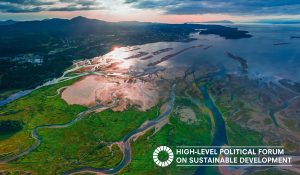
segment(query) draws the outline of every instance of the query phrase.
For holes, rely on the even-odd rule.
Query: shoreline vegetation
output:
[[[123,162],[124,154],[120,140],[141,126],[145,126],[155,119],[162,110],[165,101],[162,101],[157,105],[145,111],[138,111],[133,105],[120,113],[109,109],[96,113],[90,113],[77,122],[72,123],[79,114],[90,109],[79,105],[68,105],[61,97],[61,89],[75,84],[80,78],[78,78],[43,87],[34,91],[27,96],[21,98],[0,108],[0,121],[12,120],[24,122],[23,128],[18,132],[0,136],[0,160],[16,155],[38,142],[31,137],[31,132],[39,126],[58,126],[73,123],[65,127],[38,128],[36,134],[41,138],[38,146],[29,152],[5,164],[0,164],[0,172],[41,174],[46,175],[61,174],[83,169],[93,170],[113,169]],[[216,71],[209,81],[206,76],[199,77],[199,85],[207,81],[206,97],[211,96],[210,102],[205,102],[205,93],[198,89],[194,89],[198,84],[180,84],[190,76],[194,77],[196,72],[186,69],[183,80],[177,80],[179,85],[175,97],[175,103],[168,120],[160,129],[153,128],[130,140],[131,150],[130,164],[121,169],[118,173],[123,174],[192,174],[197,167],[178,167],[174,164],[164,169],[158,168],[152,160],[152,153],[157,146],[167,145],[174,149],[177,145],[212,145],[214,138],[214,132],[218,132],[219,125],[212,110],[218,110],[224,121],[229,145],[263,145],[264,143],[260,133],[240,126],[232,117],[225,105],[220,103],[220,95],[211,89],[219,86],[211,84],[219,82],[212,79],[224,76],[222,71]],[[210,174],[218,171],[216,168],[206,168],[205,173]],[[195,117],[187,118],[182,111],[190,111]],[[208,103],[214,103],[216,109],[210,108]],[[241,61],[242,57],[231,55],[235,59]],[[280,83],[290,85],[287,80]],[[295,89],[299,86],[291,86]]]
[[[190,38],[190,33],[199,32],[197,29],[204,29],[200,34],[214,34],[229,39],[247,38],[252,36],[246,31],[241,31],[237,28],[218,25],[204,24],[170,24],[154,23],[132,22],[119,22],[115,23],[80,17],[76,17],[72,19],[52,19],[40,21],[33,21],[17,22],[10,25],[0,26],[0,89],[1,99],[5,98],[19,90],[25,90],[34,88],[56,77],[61,76],[64,70],[71,66],[74,60],[83,59],[89,59],[109,52],[113,47],[117,45],[121,46],[134,45],[166,41],[171,42],[188,42],[195,39]],[[144,58],[149,60],[149,57]]]
[[[119,112],[114,112],[108,109],[99,113],[92,113],[85,116],[82,120],[64,128],[42,128],[38,129],[36,134],[41,138],[40,144],[34,149],[15,160],[9,162],[9,164],[0,164],[0,169],[10,171],[17,169],[21,169],[25,172],[27,171],[31,172],[33,171],[39,174],[55,174],[83,166],[100,167],[108,167],[116,165],[120,162],[122,155],[120,148],[115,144],[109,145],[120,140],[125,135],[132,130],[136,128],[146,121],[155,118],[160,108],[156,106],[144,112],[138,111],[133,108],[129,108],[125,111]],[[44,87],[34,91],[29,95],[11,103],[1,107],[1,123],[10,120],[19,120],[24,122],[22,129],[8,135],[0,133],[0,159],[2,160],[16,155],[30,147],[36,142],[30,135],[31,131],[38,126],[45,126],[58,125],[74,120],[78,114],[86,110],[86,108],[78,105],[69,105],[62,100],[60,96],[53,96],[59,88],[75,83],[76,80],[68,80],[70,81]],[[128,120],[132,122],[128,125]],[[77,161],[81,162],[80,166]],[[63,162],[63,168],[61,162]]]
[[[98,113],[90,113],[81,120],[65,128],[42,128],[38,129],[37,133],[41,140],[40,144],[33,150],[15,160],[8,162],[8,164],[0,164],[0,169],[4,172],[15,172],[39,174],[60,174],[73,169],[84,167],[105,168],[109,168],[117,166],[122,159],[122,152],[116,143],[127,134],[139,127],[146,121],[154,120],[159,114],[161,102],[156,106],[144,112],[138,111],[133,107],[121,112],[114,112],[109,109]],[[47,126],[71,122],[77,114],[86,110],[86,108],[76,105],[68,105],[61,99],[60,95],[52,96],[61,88],[72,84],[79,79],[75,79],[48,86],[35,90],[27,96],[1,107],[1,122],[10,119],[24,121],[23,129],[5,138],[0,137],[1,148],[0,151],[1,159],[15,155],[33,145],[35,141],[30,136],[30,132],[39,125]],[[198,143],[209,145],[210,139],[209,125],[204,115],[198,111],[197,107],[193,106],[193,110],[195,110],[197,115],[197,120],[192,125],[180,120],[180,118],[177,113],[173,111],[170,115],[170,122],[163,126],[162,131],[158,132],[152,129],[138,137],[138,141],[132,141],[133,156],[130,164],[124,168],[121,174],[139,174],[140,170],[135,168],[142,162],[139,162],[140,156],[144,156],[139,148],[143,145],[148,147],[147,154],[152,154],[152,149],[157,145],[168,142],[172,145],[187,143],[194,144]],[[175,173],[177,170],[181,172],[192,172],[195,168],[183,168],[178,169],[174,166],[167,169],[168,172]],[[181,97],[176,98],[176,106],[187,105],[192,103]],[[154,162],[149,161],[145,172],[152,172],[157,172]],[[189,131],[195,131],[195,135],[187,137],[182,136]],[[149,142],[147,138],[152,138]]]
[[[79,57],[78,52],[87,57],[81,57],[82,61],[76,63],[60,77],[47,84],[36,89],[27,95],[12,102],[0,107],[0,173],[41,175],[84,173],[133,174],[191,174],[198,173],[215,174],[221,170],[216,168],[177,167],[175,163],[163,169],[156,166],[152,159],[152,154],[155,148],[162,145],[167,145],[172,149],[179,145],[246,145],[283,144],[274,142],[266,142],[267,137],[257,130],[259,122],[250,122],[258,115],[251,110],[248,101],[263,102],[258,98],[253,99],[253,95],[246,97],[253,92],[265,93],[269,91],[257,91],[258,85],[257,80],[248,80],[248,64],[245,58],[226,51],[224,56],[237,62],[241,72],[232,74],[221,68],[204,65],[188,67],[164,68],[156,68],[155,66],[192,49],[199,49],[204,52],[213,45],[193,45],[176,50],[170,47],[155,48],[152,52],[136,46],[117,49],[113,51],[125,57],[113,57],[114,53],[88,60],[93,55],[99,56],[101,51],[105,53],[118,43],[122,45],[128,42],[132,45],[147,42],[156,42],[161,40],[187,42],[192,39],[188,37],[191,32],[198,31],[199,27],[205,28],[205,34],[216,34],[220,32],[222,37],[232,39],[252,37],[245,31],[240,31],[236,28],[212,25],[185,24],[125,23],[111,23],[79,17],[69,20],[53,19],[46,21],[36,21],[32,27],[32,22],[24,22],[6,26],[13,30],[5,32],[9,35],[20,31],[11,26],[24,27],[20,30],[36,31],[43,30],[46,36],[51,36],[53,41],[64,38],[62,42],[69,49],[52,51],[53,47],[60,47],[60,44],[54,46],[48,43],[47,47],[51,48],[43,58],[44,62],[35,63],[33,67],[44,68],[44,63],[53,66],[64,63],[68,60],[71,64],[74,58]],[[284,90],[299,92],[299,84],[286,80],[281,80],[277,83],[284,86]],[[138,60],[149,60],[144,65],[144,69],[139,70],[131,69],[129,62]],[[72,91],[68,97],[77,97],[81,100],[93,99],[91,103],[74,103],[62,97]],[[96,27],[94,28],[75,29],[78,35],[68,33],[70,26],[79,25]],[[272,123],[268,116],[262,116],[269,120],[263,120],[265,126],[272,127]],[[60,24],[62,29],[50,28],[53,24]],[[120,32],[120,26],[122,30],[119,36],[112,36],[110,32]],[[57,73],[65,69],[66,64],[56,69]],[[98,45],[101,38],[102,42],[111,41],[106,45]],[[98,37],[101,32],[108,34],[104,38]],[[69,59],[65,59],[64,54],[72,54]],[[130,51],[137,51],[131,56],[126,53]],[[19,60],[18,64],[32,65]],[[296,99],[299,95],[285,101],[289,102]],[[236,171],[251,172],[244,169],[237,169]],[[5,130],[9,128],[7,133],[2,132],[1,127]],[[290,135],[278,130],[286,137]],[[83,41],[84,45],[75,45]],[[96,31],[97,27],[103,31]],[[91,32],[91,36],[85,34]],[[135,39],[135,35],[140,36]]]

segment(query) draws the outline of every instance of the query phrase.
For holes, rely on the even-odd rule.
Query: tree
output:
[[[23,130],[23,123],[22,121],[12,120],[4,120],[0,121],[0,133],[8,134],[11,133],[17,132],[21,130],[22,128]]]

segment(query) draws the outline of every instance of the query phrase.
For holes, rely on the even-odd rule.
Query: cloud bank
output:
[[[28,13],[46,11],[73,11],[86,10],[90,10],[103,9],[103,7],[99,1],[91,0],[0,0],[0,12],[7,13]]]
[[[125,3],[130,4],[135,8],[146,9],[159,9],[163,10],[167,14],[219,14],[242,15],[289,15],[300,14],[300,0],[126,0]]]
[[[107,0],[0,0],[0,12],[5,13],[23,13],[30,12],[53,11],[73,11],[86,10],[109,9],[113,6],[127,6],[136,9],[148,9],[159,10],[166,14],[174,14],[179,15],[183,14],[187,15],[194,14],[192,15],[203,14],[218,14],[241,15],[300,15],[300,0],[115,0],[111,1]],[[102,5],[107,3],[111,6]]]

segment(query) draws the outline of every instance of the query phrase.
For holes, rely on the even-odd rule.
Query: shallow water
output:
[[[249,69],[249,73],[250,77],[278,77],[290,79],[297,81],[300,81],[300,39],[291,39],[291,36],[300,36],[300,25],[237,25],[240,29],[249,31],[253,36],[252,38],[240,39],[235,40],[225,39],[215,35],[204,35],[192,34],[191,36],[198,39],[198,40],[187,43],[169,42],[163,42],[139,45],[140,51],[152,52],[164,48],[174,48],[174,50],[160,54],[146,61],[140,60],[136,61],[136,66],[140,67],[151,62],[158,60],[164,56],[177,51],[181,49],[196,45],[203,44],[203,48],[199,48],[191,49],[168,60],[157,65],[158,66],[166,67],[174,65],[180,65],[209,64],[218,66],[223,64],[228,71],[237,71],[239,64],[230,58],[226,54],[227,51],[248,61]],[[205,50],[206,46],[212,46]]]
[[[20,91],[14,94],[13,94],[7,98],[3,100],[0,101],[0,106],[2,106],[11,102],[22,97],[27,95],[31,92],[33,91],[31,90],[26,90],[24,91]]]
[[[247,30],[254,37],[243,39],[232,40],[230,39],[225,39],[215,35],[205,35],[191,34],[191,37],[199,39],[194,41],[186,43],[176,42],[164,42],[152,43],[130,47],[133,48],[141,48],[139,49],[130,49],[125,52],[122,47],[120,52],[111,53],[112,55],[121,59],[137,54],[140,52],[148,52],[149,54],[140,58],[134,58],[126,61],[126,64],[133,65],[132,70],[139,72],[145,72],[147,68],[152,68],[148,66],[148,64],[159,60],[167,55],[175,53],[185,48],[193,46],[204,45],[202,47],[190,49],[163,62],[156,65],[156,67],[168,68],[169,67],[186,65],[185,66],[201,65],[205,64],[219,67],[220,65],[230,72],[235,72],[240,71],[240,66],[238,62],[228,57],[226,53],[229,52],[236,56],[244,58],[248,63],[249,78],[266,78],[264,79],[283,78],[290,79],[296,81],[300,81],[300,38],[292,39],[291,36],[300,36],[300,25],[239,25],[229,25],[232,27],[237,27],[243,30]],[[0,107],[28,94],[31,91],[22,91],[4,100],[0,101]],[[140,59],[150,55],[156,51],[166,48],[174,48],[172,50],[155,55],[153,57],[146,60]]]

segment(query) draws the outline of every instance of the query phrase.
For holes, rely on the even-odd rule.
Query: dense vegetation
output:
[[[210,126],[206,116],[206,112],[203,111],[194,105],[188,100],[184,98],[177,98],[176,100],[174,110],[178,107],[191,107],[196,114],[198,120],[193,124],[188,124],[180,120],[180,116],[174,112],[170,115],[170,120],[168,124],[164,126],[161,130],[154,135],[152,134],[156,131],[151,130],[144,135],[140,137],[137,141],[132,143],[132,160],[131,164],[122,171],[121,174],[131,175],[132,174],[193,174],[196,168],[194,167],[177,167],[175,162],[171,166],[164,168],[160,168],[153,162],[152,157],[153,151],[159,146],[165,145],[175,150],[176,146],[187,145],[200,145],[207,146],[211,144]],[[186,134],[191,133],[193,134]]]
[[[249,38],[252,36],[246,31],[241,31],[237,29],[239,28],[230,28],[228,27],[226,28],[222,26],[215,26],[209,29],[210,30],[205,30],[201,31],[201,34],[213,34],[218,35],[227,39],[234,39],[245,38]]]
[[[122,112],[115,112],[108,110],[98,113],[93,113],[86,116],[81,120],[65,128],[49,128],[39,129],[38,132],[42,139],[41,145],[27,155],[21,157],[17,160],[5,165],[0,165],[0,169],[13,172],[18,168],[25,172],[33,172],[37,174],[59,174],[66,171],[82,167],[111,167],[115,166],[119,163],[123,156],[121,151],[117,145],[113,143],[118,141],[128,133],[138,127],[147,120],[150,120],[158,116],[160,107],[156,106],[145,112],[141,112],[131,108]],[[0,108],[0,122],[5,123],[10,119],[16,121],[24,121],[24,126],[18,133],[4,137],[0,137],[0,159],[17,154],[25,150],[35,142],[31,137],[31,133],[33,129],[40,125],[63,124],[68,123],[76,117],[79,112],[85,110],[85,108],[77,105],[68,105],[63,101],[59,95],[55,95],[58,88],[72,84],[76,79],[42,88],[33,92],[27,96]],[[112,144],[111,148],[107,147]]]
[[[31,172],[34,174],[60,174],[66,171],[84,167],[107,168],[116,166],[121,160],[123,155],[116,143],[131,131],[137,128],[147,120],[151,120],[158,116],[160,107],[156,106],[145,112],[141,112],[131,108],[122,112],[114,112],[110,110],[106,110],[99,113],[93,113],[86,116],[81,120],[65,128],[49,128],[39,129],[38,132],[42,139],[42,141],[38,148],[16,160],[9,163],[0,165],[0,169],[5,171],[14,173],[18,170],[24,174]],[[214,125],[210,118],[211,113],[199,96],[193,94],[192,96],[198,100],[200,106],[197,106],[184,96],[176,96],[175,105],[171,114],[169,122],[157,132],[153,129],[140,136],[137,140],[131,142],[132,150],[132,154],[131,163],[120,174],[191,174],[195,171],[196,167],[177,167],[175,163],[166,168],[159,168],[152,160],[152,154],[155,148],[162,145],[167,145],[173,149],[180,145],[211,145],[212,140],[211,131]],[[61,99],[59,95],[53,96],[60,87],[66,86],[74,82],[75,80],[70,81],[50,86],[34,91],[29,95],[5,106],[0,108],[1,114],[0,122],[4,122],[9,120],[20,121],[24,121],[24,127],[16,134],[3,138],[0,137],[0,155],[3,157],[18,153],[34,143],[29,134],[36,126],[48,124],[67,123],[76,117],[79,112],[86,108],[74,105],[69,106]],[[258,145],[262,144],[259,135],[255,132],[246,130],[235,124],[226,117],[226,108],[220,107],[225,119],[227,126],[227,132],[230,145]],[[195,112],[196,120],[193,124],[181,120],[180,114],[176,111],[181,108],[190,108]],[[209,174],[216,173],[216,168],[207,168],[205,171]]]
[[[61,87],[66,86],[74,82],[75,80],[65,82],[50,86],[44,87],[33,92],[27,96],[7,105],[0,107],[0,121],[14,120],[15,121],[21,121],[24,123],[22,129],[18,132],[12,135],[12,134],[6,135],[0,138],[0,159],[6,156],[17,154],[25,150],[31,146],[35,141],[31,136],[31,133],[34,128],[40,125],[51,124],[61,124],[66,123],[77,117],[77,114],[86,108],[81,106],[75,105],[68,105],[65,101],[61,99],[59,95],[52,97],[50,97],[58,93],[55,91]]]
[[[2,120],[4,121],[0,121],[0,134],[4,134],[13,133],[19,131],[23,128],[23,124],[22,121],[12,120]]]
[[[121,160],[123,155],[119,148],[115,143],[111,150],[107,147],[112,143],[120,141],[126,134],[140,126],[145,121],[156,117],[159,108],[155,107],[145,112],[141,112],[131,109],[121,112],[114,112],[110,110],[107,110],[100,113],[95,113],[85,117],[84,119],[66,128],[54,129],[41,129],[39,132],[43,139],[42,143],[38,148],[38,149],[14,163],[18,167],[22,167],[27,170],[38,172],[38,174],[59,174],[65,171],[83,167],[96,167],[107,168],[116,166]]]

